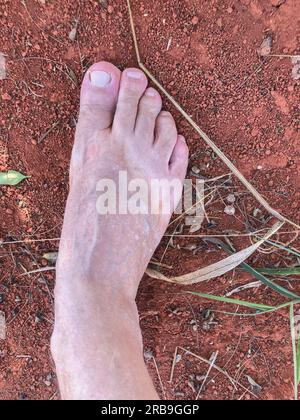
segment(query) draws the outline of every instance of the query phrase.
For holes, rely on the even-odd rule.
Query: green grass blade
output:
[[[196,292],[187,292],[187,293],[206,299],[221,302],[232,304],[249,308],[257,310],[261,312],[268,312],[272,310],[276,310],[277,308],[273,306],[270,306],[262,304],[253,303],[236,299],[234,299],[223,297]]]
[[[293,354],[294,372],[294,388],[295,400],[298,400],[298,384],[299,386],[298,375],[299,370],[298,361],[297,349],[296,338],[295,328],[294,309],[294,303],[290,304],[290,325],[291,329],[292,349]]]
[[[243,262],[240,266],[243,270],[249,273],[268,287],[285,297],[291,300],[299,300],[300,298],[299,296],[291,292],[283,287],[279,285],[278,285],[266,277],[261,273],[249,265]],[[228,246],[228,245],[221,241],[218,241],[218,243],[227,253],[231,254],[235,251]]]
[[[297,353],[297,384],[299,388],[300,382],[300,339],[298,340]]]
[[[300,338],[298,339],[297,354],[297,384],[299,388],[300,380]]]
[[[288,298],[292,300],[299,300],[300,298],[299,296],[279,285],[270,280],[262,274],[244,262],[241,266],[244,270],[245,271],[253,275],[257,279],[259,280],[264,284],[273,290],[277,292],[283,296]]]
[[[285,251],[290,254],[292,254],[300,258],[300,253],[290,248],[288,248],[282,245],[276,243],[269,240],[268,240],[265,242],[277,248]]]
[[[255,268],[255,270],[261,274],[265,275],[278,276],[287,276],[300,275],[300,267],[293,267],[291,268]]]
[[[28,178],[28,177],[16,171],[12,170],[5,172],[0,172],[0,185],[15,186],[17,185],[24,180]]]

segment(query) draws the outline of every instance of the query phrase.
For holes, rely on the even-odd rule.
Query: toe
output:
[[[171,156],[170,161],[169,167],[170,169],[171,175],[175,177],[183,180],[185,178],[187,170],[188,164],[188,160],[189,150],[184,137],[180,135],[179,135]]]
[[[162,111],[159,115],[156,121],[156,133],[155,146],[163,159],[169,164],[170,159],[175,145],[177,140],[178,134],[175,121],[172,115],[168,112]]]
[[[101,62],[92,66],[87,72],[84,78],[81,91],[80,116],[79,120],[85,127],[89,127],[94,130],[101,130],[109,128],[112,124],[118,96],[121,74],[120,70],[110,63],[105,62]]]
[[[148,82],[146,76],[141,70],[133,68],[125,70],[122,75],[120,88],[116,112],[113,124],[113,130],[120,131],[124,134],[133,133],[136,122],[139,103],[147,87]]]
[[[149,142],[154,142],[154,134],[156,122],[158,116],[161,110],[162,106],[162,100],[160,94],[156,90],[152,88],[148,88],[140,101],[139,105],[137,118],[135,130],[139,138]]]

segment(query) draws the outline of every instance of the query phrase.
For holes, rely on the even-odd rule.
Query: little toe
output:
[[[79,124],[82,124],[85,130],[91,129],[92,131],[99,130],[103,130],[109,128],[112,124],[116,107],[120,83],[121,74],[120,70],[110,63],[106,62],[100,62],[95,64],[87,71],[82,84],[81,92],[80,111]]]
[[[133,134],[135,127],[137,117],[139,102],[147,87],[148,81],[145,75],[141,70],[133,68],[125,70],[122,75],[116,111],[113,126],[113,131],[122,133],[123,134]]]
[[[154,137],[156,121],[162,107],[162,100],[160,95],[158,91],[152,88],[148,88],[143,96],[140,101],[139,105],[135,131],[139,138],[146,141],[150,143],[154,143]]]
[[[169,166],[170,172],[173,177],[178,178],[182,180],[185,178],[187,170],[188,165],[188,161],[189,151],[187,144],[184,137],[180,135],[179,135],[171,156]]]
[[[168,112],[162,111],[159,115],[156,121],[156,132],[155,147],[158,151],[161,156],[168,165],[175,145],[177,140],[178,134],[175,121],[172,115]]]

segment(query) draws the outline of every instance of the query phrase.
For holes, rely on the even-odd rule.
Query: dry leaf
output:
[[[247,376],[248,381],[251,386],[253,393],[257,395],[258,394],[262,391],[262,387],[255,382],[250,376]]]
[[[188,274],[176,277],[170,278],[159,272],[155,270],[148,268],[146,272],[150,277],[155,279],[162,280],[173,283],[184,285],[189,285],[205,281],[219,277],[236,268],[246,260],[267,240],[273,235],[282,227],[283,223],[281,222],[275,224],[273,228],[269,232],[263,239],[255,244],[220,261],[209,266]]]

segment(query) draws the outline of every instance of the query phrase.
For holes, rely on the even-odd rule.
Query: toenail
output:
[[[170,112],[166,111],[161,111],[161,114],[160,115],[164,117],[171,117],[172,116]]]
[[[139,71],[137,71],[131,70],[126,73],[128,78],[138,80],[142,79],[143,75],[143,73]]]
[[[109,73],[102,71],[94,71],[90,73],[90,81],[93,86],[101,88],[106,87],[111,81],[111,76]]]
[[[157,96],[157,93],[155,89],[151,88],[150,88],[146,91],[145,95],[146,93],[146,96],[150,97],[154,97]]]

